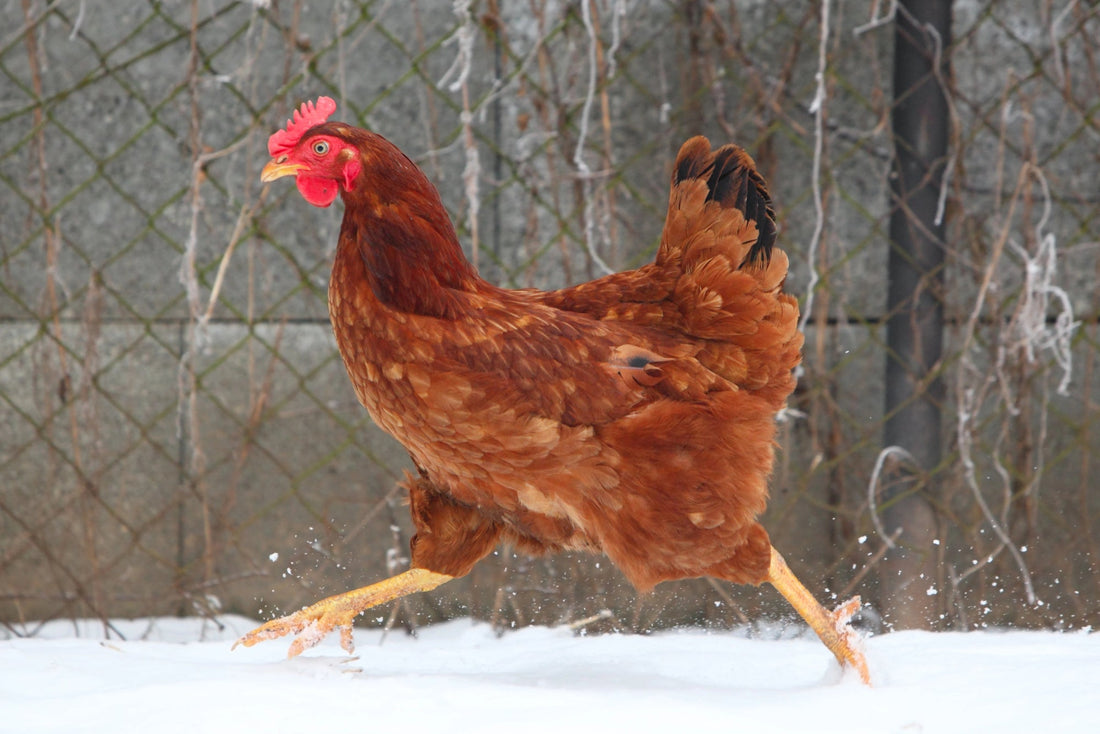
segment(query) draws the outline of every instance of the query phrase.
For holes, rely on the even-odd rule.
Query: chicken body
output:
[[[668,216],[653,264],[559,291],[505,290],[481,280],[465,259],[437,192],[414,164],[381,136],[329,121],[296,130],[294,140],[273,149],[264,180],[295,174],[303,197],[323,207],[342,194],[345,210],[328,296],[334,333],[357,395],[376,423],[406,446],[420,474],[407,481],[415,530],[410,575],[364,589],[364,598],[335,598],[343,616],[320,625],[316,614],[287,624],[277,619],[243,639],[245,644],[312,626],[314,632],[341,626],[350,645],[350,612],[465,574],[503,540],[530,554],[565,549],[604,552],[641,591],[665,580],[706,575],[753,585],[789,574],[756,518],[764,510],[774,451],[775,417],[791,392],[802,343],[796,301],[782,291],[788,258],[774,246],[775,229],[765,185],[747,153],[732,145],[714,151],[701,136],[685,142],[674,165]],[[822,617],[819,625],[842,627],[843,619]]]
[[[756,584],[766,578],[770,552],[767,534],[754,519],[764,509],[773,453],[774,415],[789,394],[801,343],[794,300],[780,291],[786,260],[735,205],[736,194],[756,201],[759,216],[768,216],[766,192],[747,155],[731,147],[714,154],[700,137],[686,144],[676,168],[686,178],[673,181],[673,210],[656,263],[642,270],[616,275],[561,292],[509,291],[491,286],[469,270],[436,193],[417,168],[406,166],[408,181],[392,175],[344,194],[346,209],[330,287],[330,310],[339,347],[358,395],[378,425],[404,443],[421,474],[409,487],[417,533],[412,546],[413,565],[454,576],[463,575],[503,538],[527,552],[564,549],[602,551],[642,590],[666,579],[708,575]],[[435,219],[421,219],[390,203],[407,201],[412,190],[429,199]],[[408,250],[428,246],[431,257],[418,258]],[[727,200],[712,196],[715,188],[729,191]]]

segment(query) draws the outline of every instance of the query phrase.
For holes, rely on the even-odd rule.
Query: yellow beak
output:
[[[261,181],[265,184],[286,176],[295,176],[300,169],[305,168],[304,164],[287,162],[284,157],[282,160],[278,159],[273,159],[265,165],[261,172]]]

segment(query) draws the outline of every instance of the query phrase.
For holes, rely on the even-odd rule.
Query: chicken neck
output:
[[[417,168],[368,187],[364,186],[344,193],[345,210],[335,262],[333,287],[354,290],[365,282],[379,303],[400,312],[450,319],[458,318],[468,309],[464,295],[492,289],[478,275],[463,253],[453,226],[436,190]],[[351,279],[339,280],[340,274],[348,270],[349,261],[354,263]]]

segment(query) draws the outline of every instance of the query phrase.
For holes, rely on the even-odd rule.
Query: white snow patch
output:
[[[143,731],[161,734],[206,732],[399,731],[554,732],[793,731],[834,732],[1091,732],[1100,731],[1100,708],[1095,703],[1095,682],[1100,679],[1100,634],[1052,632],[892,633],[865,641],[875,687],[864,688],[853,673],[843,673],[814,638],[748,639],[743,632],[676,631],[645,636],[611,635],[580,637],[565,629],[527,628],[498,637],[488,625],[463,620],[421,629],[417,639],[394,633],[356,630],[358,658],[349,658],[339,649],[337,634],[293,661],[285,659],[289,639],[229,651],[233,640],[256,624],[242,617],[222,617],[215,623],[194,619],[158,619],[114,623],[127,640],[103,639],[98,623],[50,623],[33,637],[0,640],[0,730],[25,733]]]

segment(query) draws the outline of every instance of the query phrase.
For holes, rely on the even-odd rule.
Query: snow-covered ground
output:
[[[358,658],[347,658],[333,638],[297,659],[285,660],[285,640],[230,651],[230,641],[253,626],[252,620],[227,616],[221,629],[199,620],[162,619],[117,623],[128,641],[104,640],[94,624],[78,630],[70,623],[53,623],[33,637],[0,640],[0,732],[156,732],[424,732],[770,732],[919,733],[1100,732],[1100,634],[1035,632],[928,633],[896,632],[866,642],[875,687],[866,689],[852,673],[842,674],[825,648],[812,638],[754,639],[735,632],[682,631],[647,635],[578,636],[565,629],[528,628],[497,637],[487,625],[462,621],[421,629],[418,637],[357,630]]]

